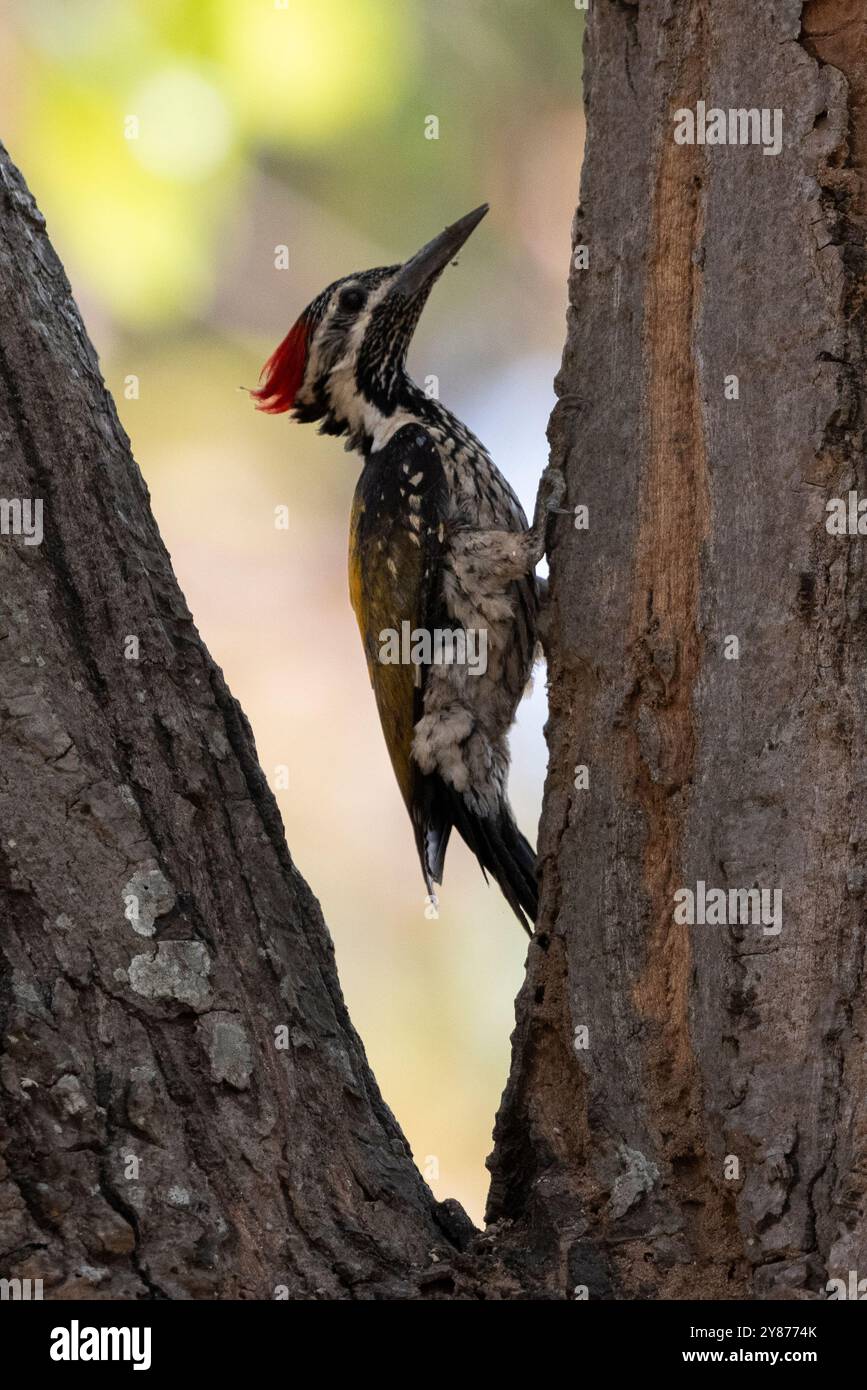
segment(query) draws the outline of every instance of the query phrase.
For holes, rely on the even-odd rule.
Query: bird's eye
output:
[[[342,311],[354,313],[362,308],[366,300],[365,292],[361,289],[357,287],[348,287],[341,292],[339,299],[339,306]]]

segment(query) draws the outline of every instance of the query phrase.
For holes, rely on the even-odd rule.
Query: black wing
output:
[[[429,782],[411,756],[413,729],[422,715],[427,666],[383,660],[383,633],[422,630],[430,632],[445,625],[441,599],[444,528],[448,505],[448,488],[438,449],[426,430],[412,423],[399,429],[383,449],[368,455],[356,490],[352,512],[349,561],[350,593],[362,637],[382,728],[395,774],[413,824],[418,851],[429,892],[433,881],[439,881],[451,822],[437,811]]]

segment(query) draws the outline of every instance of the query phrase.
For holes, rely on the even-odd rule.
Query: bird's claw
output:
[[[549,514],[558,512],[566,492],[566,478],[557,466],[549,465],[546,469],[542,479],[543,487],[547,487],[546,510]]]
[[[558,467],[549,464],[546,468],[539,485],[534,522],[534,530],[540,531],[545,528],[548,517],[561,511],[560,505],[566,494],[566,481],[563,473]]]

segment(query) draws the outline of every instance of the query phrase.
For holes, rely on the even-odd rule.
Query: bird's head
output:
[[[405,371],[406,356],[416,326],[433,285],[489,209],[487,203],[451,225],[403,264],[354,273],[332,283],[307,307],[262,369],[259,388],[251,393],[259,409],[273,414],[292,410],[295,419],[302,422],[322,421],[322,432],[351,435],[350,442],[372,438],[405,404],[410,384]]]

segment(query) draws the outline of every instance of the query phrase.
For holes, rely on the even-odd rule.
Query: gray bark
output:
[[[378,1092],[339,993],[331,943],[316,902],[290,859],[277,806],[258,766],[250,728],[195,630],[149,508],[149,499],[40,215],[4,150],[0,156],[0,428],[3,498],[43,502],[44,542],[29,547],[21,536],[0,536],[0,1278],[42,1278],[49,1298],[238,1297],[397,1297],[417,1289],[416,1272],[469,1228],[459,1208],[438,1207],[414,1167],[405,1140]]]
[[[552,562],[551,764],[542,829],[543,919],[519,1004],[513,1071],[499,1118],[489,1216],[514,1222],[505,1242],[536,1249],[542,1286],[554,1297],[583,1284],[594,1297],[808,1297],[851,1269],[867,1271],[864,962],[865,938],[865,540],[827,534],[825,503],[855,487],[865,496],[864,327],[865,22],[857,0],[774,3],[594,0],[588,24],[585,77],[589,132],[574,242],[589,246],[590,269],[572,271],[568,337],[550,434],[553,458],[567,469],[570,503],[590,506],[589,532],[561,522]],[[775,158],[754,147],[675,145],[673,113],[703,99],[711,106],[782,108],[784,148]],[[673,893],[700,880],[713,887],[782,889],[783,929],[675,924]],[[575,764],[589,765],[590,790],[574,788]],[[724,399],[727,375],[739,375],[739,400]],[[724,659],[727,636],[739,636],[739,660]],[[590,1045],[575,1051],[574,1028],[587,1025]],[[738,1178],[726,1177],[726,1156],[738,1158]]]

